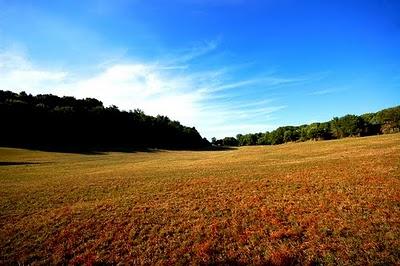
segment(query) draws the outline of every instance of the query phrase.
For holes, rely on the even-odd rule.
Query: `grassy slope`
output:
[[[107,262],[123,261],[140,264],[197,263],[270,263],[274,264],[323,262],[328,263],[397,263],[400,259],[400,134],[362,138],[261,147],[245,147],[235,150],[208,152],[161,151],[150,153],[114,153],[98,155],[62,154],[0,148],[0,205],[0,263],[37,261],[52,263],[69,262],[76,263],[96,261]],[[35,162],[38,164],[5,165],[5,162]]]

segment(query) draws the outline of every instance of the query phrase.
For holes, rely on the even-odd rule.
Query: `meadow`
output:
[[[146,152],[121,152],[90,154],[56,153],[8,148],[0,148],[0,264],[30,263],[45,264],[70,264],[115,263],[156,265],[217,264],[289,265],[300,264],[348,265],[383,264],[400,264],[400,133],[362,138],[348,138],[339,140],[283,144],[274,146],[252,146],[216,151],[174,151],[158,150]]]

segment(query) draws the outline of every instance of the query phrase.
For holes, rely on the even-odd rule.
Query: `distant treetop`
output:
[[[340,118],[336,117],[327,122],[317,123],[313,123],[308,125],[294,126],[288,126],[280,127],[270,132],[250,134],[238,134],[236,138],[228,137],[218,140],[213,138],[212,144],[216,145],[229,146],[265,145],[272,145],[298,141],[315,140],[323,140],[336,139],[354,136],[364,136],[380,134],[395,133],[400,132],[400,106],[386,109],[373,113],[364,114],[360,116],[354,115],[346,115]]]

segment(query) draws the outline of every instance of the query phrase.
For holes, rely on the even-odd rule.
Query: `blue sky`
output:
[[[125,110],[139,108],[152,115],[163,114],[190,126],[195,126],[204,137],[234,136],[238,133],[263,132],[284,125],[295,125],[326,120],[349,113],[361,114],[400,104],[400,0],[355,1],[247,0],[123,0],[35,1],[0,0],[0,89],[33,93],[48,93],[98,98],[108,105],[114,104]]]

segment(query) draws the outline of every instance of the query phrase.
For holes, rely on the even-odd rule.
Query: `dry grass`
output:
[[[399,264],[400,257],[400,134],[334,141],[312,142],[263,147],[245,147],[235,150],[208,152],[163,151],[150,153],[114,153],[99,155],[64,154],[0,148],[0,264],[21,263],[68,264],[125,262],[129,264],[284,264]]]

